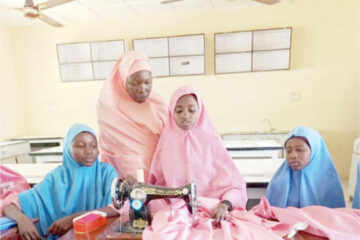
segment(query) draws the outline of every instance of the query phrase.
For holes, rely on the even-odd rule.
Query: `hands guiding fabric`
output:
[[[49,228],[46,233],[46,237],[47,236],[50,234],[61,236],[71,229],[73,225],[73,221],[72,223],[73,217],[71,216],[67,216],[52,223],[52,224]]]
[[[220,221],[227,220],[227,216],[229,208],[229,206],[227,204],[223,203],[219,203],[215,210],[212,213],[212,218],[217,222],[215,223],[220,223]]]
[[[18,224],[19,233],[22,239],[28,240],[27,239],[33,240],[42,239],[36,228],[34,224],[26,215],[22,214],[21,215],[21,216],[16,220]]]

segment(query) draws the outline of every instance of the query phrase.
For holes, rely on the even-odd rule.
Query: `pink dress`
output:
[[[0,204],[1,216],[4,216],[3,209],[6,206],[10,203],[13,203],[19,205],[17,194],[22,192],[30,188],[30,187],[26,179],[19,174],[12,170],[2,165],[0,165],[0,192],[1,200]]]
[[[255,215],[263,218],[264,219],[270,219],[275,220],[281,223],[292,224],[299,222],[304,222],[308,224],[308,227],[305,231],[316,236],[325,237],[331,240],[360,240],[360,210],[348,208],[329,208],[321,206],[309,206],[301,208],[296,208],[292,207],[282,208],[271,206],[266,198],[263,197],[259,205],[255,206],[251,210]]]
[[[197,194],[201,202],[196,227],[192,227],[192,221],[185,204],[182,200],[171,200],[172,204],[164,207],[159,202],[151,204],[151,212],[154,216],[152,226],[144,231],[144,239],[189,239],[195,236],[201,236],[201,239],[232,239],[224,236],[237,236],[241,230],[233,227],[237,220],[233,218],[223,222],[221,229],[213,226],[214,221],[211,217],[212,212],[223,199],[231,202],[233,207],[243,213],[247,202],[246,184],[224,146],[220,137],[207,114],[200,98],[196,91],[187,87],[182,87],[174,93],[170,102],[168,122],[163,131],[153,158],[148,180],[149,183],[171,187],[180,187],[192,181],[196,182]],[[199,106],[200,116],[198,121],[194,127],[188,130],[180,129],[176,124],[173,115],[176,103],[180,97],[187,94],[195,95]],[[259,232],[263,229],[256,227]],[[162,207],[164,209],[157,211]]]
[[[97,104],[97,114],[99,126],[99,144],[101,152],[100,160],[111,163],[117,171],[120,178],[124,178],[130,175],[136,179],[136,168],[143,168],[146,177],[150,166],[151,159],[156,148],[157,143],[166,121],[167,104],[164,99],[152,90],[150,95],[144,103],[138,103],[131,98],[126,89],[126,80],[131,69],[144,70],[152,71],[149,60],[143,53],[136,51],[131,51],[123,54],[115,65],[109,77],[106,81],[102,89]]]
[[[163,131],[153,158],[148,181],[149,183],[171,187],[180,187],[192,181],[196,182],[198,196],[231,201],[233,208],[245,208],[247,201],[246,182],[240,174],[233,161],[223,144],[221,138],[217,132],[206,112],[203,104],[199,96],[195,90],[187,87],[182,87],[174,93],[170,102],[169,113],[169,120]],[[192,94],[196,96],[199,106],[200,116],[196,125],[192,128],[188,130],[181,129],[177,126],[173,117],[173,113],[177,102],[180,97],[187,94]]]
[[[261,203],[250,211],[245,211],[246,197],[245,182],[237,171],[229,155],[228,155],[206,113],[202,103],[197,93],[189,88],[180,88],[174,95],[170,103],[169,120],[160,138],[152,163],[149,176],[149,183],[175,187],[181,186],[192,180],[196,182],[198,190],[198,200],[200,204],[194,226],[192,216],[188,211],[185,202],[181,200],[173,201],[169,204],[155,200],[150,202],[153,217],[151,226],[145,229],[143,233],[143,240],[207,240],[211,239],[228,240],[236,239],[247,240],[282,240],[290,231],[293,225],[298,222],[304,222],[310,225],[305,231],[316,236],[329,238],[331,240],[360,240],[360,211],[348,209],[333,209],[317,206],[313,206],[299,209],[293,208],[282,209],[270,206],[265,197]],[[173,119],[173,109],[178,99],[185,94],[194,94],[198,101],[201,113],[198,124],[188,131],[179,129]],[[211,213],[223,199],[231,201],[235,209],[228,213],[227,220],[220,222],[220,226],[215,225]]]

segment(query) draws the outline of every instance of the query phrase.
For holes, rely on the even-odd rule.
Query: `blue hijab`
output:
[[[357,181],[356,183],[354,196],[353,203],[352,207],[358,209],[360,209],[360,157],[358,158],[357,167]]]
[[[317,131],[311,128],[300,126],[298,126],[290,133],[288,139],[295,137],[303,137],[307,139],[311,149],[311,158],[309,163],[306,167],[299,171],[292,170],[286,159],[277,171],[271,180],[267,188],[267,193],[266,195],[271,205],[284,208],[288,206],[301,207],[312,205],[319,205],[334,208],[341,207],[345,207],[345,202],[340,179],[331,158],[330,154],[322,137]]]
[[[40,218],[36,226],[40,234],[44,236],[47,230],[53,222],[64,217],[78,212],[87,211],[107,206],[112,202],[110,193],[112,180],[117,176],[115,169],[110,165],[106,163],[100,163],[98,159],[89,168],[78,163],[72,156],[70,151],[70,147],[73,140],[80,132],[89,132],[95,136],[93,130],[87,126],[82,124],[75,124],[69,130],[66,137],[63,152],[63,164],[55,169],[47,175],[41,183],[37,184],[31,189],[19,194],[19,200],[23,213],[30,218]]]

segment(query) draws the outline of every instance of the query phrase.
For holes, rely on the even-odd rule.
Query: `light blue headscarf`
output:
[[[39,222],[36,225],[40,234],[44,236],[47,230],[53,222],[64,217],[78,212],[87,211],[107,206],[112,202],[110,193],[112,180],[117,176],[115,169],[110,165],[106,163],[100,163],[98,159],[89,168],[78,163],[72,156],[70,151],[70,147],[73,140],[80,132],[89,132],[96,136],[92,129],[85,125],[81,124],[75,124],[69,130],[65,140],[63,152],[63,164],[55,169],[47,175],[41,183],[37,184],[31,189],[19,194],[19,200],[23,213],[30,218],[39,218]]]
[[[299,171],[293,171],[286,160],[284,162],[277,171],[269,183],[267,190],[267,197],[271,205],[284,208],[288,206],[301,207],[312,205],[319,205],[334,208],[341,207],[345,207],[345,202],[340,179],[334,165],[329,152],[323,139],[317,131],[311,128],[300,126],[298,126],[290,133],[288,139],[292,137],[303,137],[307,139],[311,149],[311,158],[309,163],[306,167]]]
[[[360,209],[360,158],[359,156],[357,163],[357,180],[355,188],[354,198],[353,199],[353,203],[352,207],[358,209]]]

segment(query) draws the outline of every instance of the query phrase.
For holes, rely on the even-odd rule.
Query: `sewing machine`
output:
[[[119,227],[119,232],[130,233],[141,233],[146,227],[151,225],[151,218],[148,209],[148,205],[151,200],[158,199],[180,198],[184,200],[190,213],[193,215],[193,220],[197,212],[196,189],[196,184],[192,182],[184,186],[177,188],[170,188],[142,183],[137,183],[133,185],[127,181],[122,181],[119,179],[114,179],[111,190],[112,197],[115,208],[120,209],[128,198],[130,201],[129,218],[129,222],[128,222]]]

